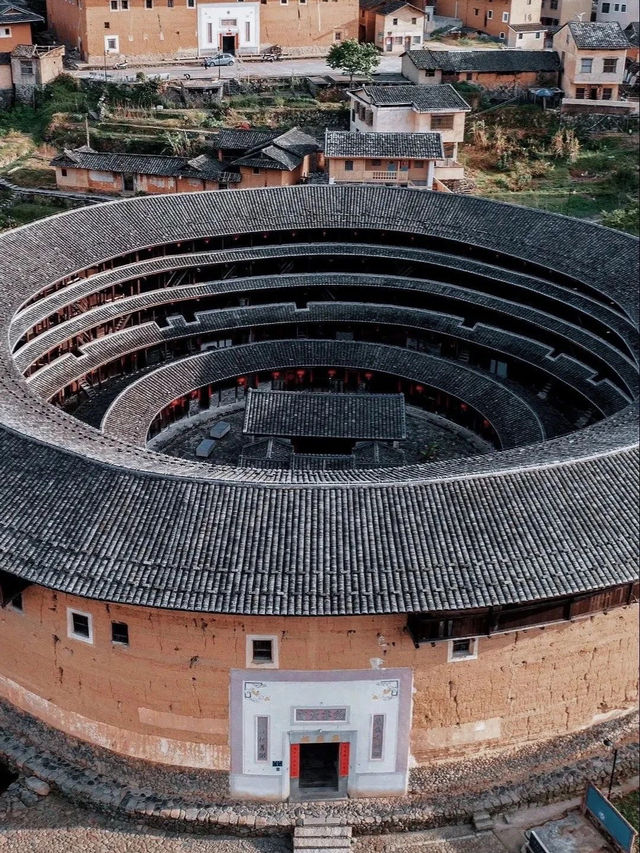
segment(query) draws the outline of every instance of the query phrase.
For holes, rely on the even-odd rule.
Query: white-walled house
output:
[[[607,0],[597,0],[596,7],[596,22],[605,22],[603,23],[617,22],[624,31],[630,25],[640,20],[640,0]]]
[[[465,118],[471,108],[461,95],[449,84],[432,86],[401,85],[397,86],[366,86],[350,92],[350,130],[363,133],[425,133],[435,131],[441,133],[444,149],[444,157],[455,162],[458,152],[458,144],[464,140]]]

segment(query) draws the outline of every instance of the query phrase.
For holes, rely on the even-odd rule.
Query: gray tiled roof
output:
[[[351,157],[440,159],[444,156],[443,151],[441,134],[437,132],[405,133],[363,133],[344,131],[326,131],[325,142],[325,154],[328,158]]]
[[[265,131],[234,129],[222,129],[213,139],[214,145],[218,148],[225,150],[242,152],[254,149],[268,143],[276,137],[280,135],[280,131]]]
[[[576,44],[579,49],[627,49],[629,45],[628,40],[618,22],[581,22],[571,21],[567,25]]]
[[[367,100],[377,106],[388,106],[409,105],[415,108],[418,112],[451,111],[470,111],[470,106],[454,88],[450,83],[436,86],[418,85],[378,86],[366,86],[361,90]]]
[[[63,154],[53,159],[51,165],[62,167],[88,169],[121,173],[151,175],[173,177],[181,176],[217,180],[223,171],[223,164],[215,158],[203,155],[190,159],[186,157],[155,155],[142,155],[91,151],[84,148],[74,150],[65,149]]]
[[[558,71],[560,67],[559,55],[554,51],[508,49],[504,50],[464,50],[456,51],[414,50],[403,54],[420,70],[441,70],[446,73],[472,72],[472,71],[489,73],[512,74],[535,71]]]
[[[508,28],[518,33],[537,32],[547,31],[547,26],[542,24],[539,21],[538,23],[518,24],[510,24]]]
[[[0,3],[0,24],[7,25],[25,23],[40,23],[44,21],[43,17],[21,6],[8,3]]]
[[[190,239],[278,230],[302,240],[323,230],[386,232],[384,240],[429,235],[428,252],[441,245],[467,265],[480,262],[463,256],[477,246],[485,251],[484,267],[509,289],[531,269],[540,279],[540,294],[564,293],[568,304],[586,305],[609,329],[614,317],[629,348],[637,352],[633,331],[637,308],[637,240],[592,224],[474,198],[379,187],[333,187],[327,186],[137,198],[73,211],[0,235],[0,353],[0,453],[5,461],[0,486],[0,549],[4,569],[46,586],[104,600],[196,611],[310,615],[448,610],[529,601],[595,589],[634,579],[637,572],[637,422],[630,407],[594,426],[553,440],[472,459],[375,470],[264,470],[207,464],[161,456],[92,429],[36,397],[18,376],[7,348],[8,323],[16,310],[40,288],[104,259],[150,247],[181,242],[191,263]],[[272,341],[276,359],[293,359],[288,343]],[[122,275],[122,267],[100,273],[102,277]],[[232,346],[224,358],[241,358]]]
[[[419,13],[420,17],[424,15],[424,11],[417,6],[405,0],[388,0],[388,2],[383,2],[378,6],[375,7],[375,13],[386,17],[407,6]]]
[[[261,391],[249,389],[246,404],[243,428],[244,433],[263,436],[348,438],[362,440],[393,440],[406,438],[405,406],[403,394],[387,394],[313,393],[278,391]]]

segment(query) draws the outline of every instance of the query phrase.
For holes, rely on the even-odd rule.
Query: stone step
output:
[[[352,830],[351,826],[304,825],[302,826],[297,826],[294,831],[294,837],[341,837],[350,838],[352,834]]]
[[[309,851],[320,849],[326,851],[351,850],[351,838],[322,837],[306,838],[294,837],[293,851],[304,851],[304,853],[309,853]]]
[[[474,827],[477,831],[482,831],[490,829],[494,827],[494,821],[488,812],[482,811],[474,814],[472,819]]]
[[[325,817],[318,817],[308,816],[304,815],[302,821],[304,826],[322,826],[341,825],[345,825],[347,821],[343,818],[323,816]]]
[[[331,853],[331,851],[336,850],[336,848],[328,847],[320,840],[318,839],[317,843],[323,845],[309,848],[304,848],[304,853]],[[297,850],[303,848],[298,848],[294,846],[294,853]],[[337,848],[344,850],[349,848]]]

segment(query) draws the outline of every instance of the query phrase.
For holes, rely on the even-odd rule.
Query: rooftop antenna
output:
[[[586,12],[578,12],[580,13],[576,13],[576,17],[578,20],[578,21],[582,23],[583,21],[583,17],[585,13]]]

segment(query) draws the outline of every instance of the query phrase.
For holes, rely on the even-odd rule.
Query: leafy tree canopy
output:
[[[354,38],[332,44],[327,57],[327,65],[333,69],[338,69],[350,75],[351,83],[355,74],[369,76],[380,63],[380,55],[374,44],[366,43],[360,43]]]

